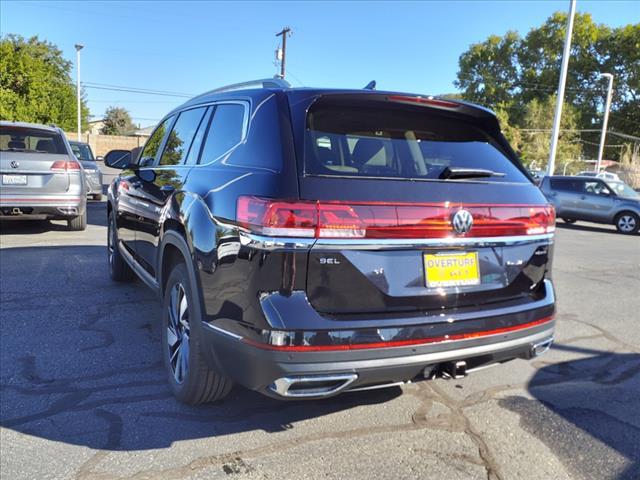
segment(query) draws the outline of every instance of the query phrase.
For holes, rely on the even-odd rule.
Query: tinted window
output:
[[[72,151],[77,158],[81,160],[88,161],[94,161],[93,154],[89,145],[82,143],[75,143],[70,143]]]
[[[241,142],[244,128],[244,118],[245,106],[238,104],[220,104],[215,109],[206,139],[203,151],[201,156],[200,163],[204,164],[219,160],[220,157]]]
[[[493,138],[480,128],[470,123],[423,110],[410,109],[386,105],[348,104],[333,104],[329,101],[316,103],[308,115],[305,145],[305,173],[326,175],[430,179],[438,179],[447,167],[485,169],[504,174],[499,177],[483,178],[483,180],[529,182],[526,177],[501,149]]]
[[[160,161],[160,165],[178,165],[183,163],[187,156],[193,139],[205,113],[207,107],[203,107],[185,111],[180,114],[171,131],[167,140],[165,148]]]
[[[201,121],[197,131],[186,159],[186,164],[190,165],[197,164],[198,158],[200,152],[211,114],[213,112],[213,108],[208,108],[207,112],[206,112]]]
[[[2,126],[0,130],[0,151],[9,151],[50,154],[68,154],[61,135],[54,132],[29,128],[11,127]]]
[[[140,156],[140,161],[144,160],[151,159],[155,160],[159,152],[160,147],[167,131],[174,117],[169,117],[158,127],[156,129],[147,142]]]
[[[551,179],[550,184],[552,189],[557,190],[573,192],[582,192],[583,188],[584,181],[577,179]]]

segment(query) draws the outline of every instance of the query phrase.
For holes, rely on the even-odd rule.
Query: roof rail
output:
[[[218,93],[222,92],[255,88],[290,88],[291,86],[288,82],[280,78],[268,78],[266,79],[261,79],[238,83],[225,86],[212,90],[206,93]]]

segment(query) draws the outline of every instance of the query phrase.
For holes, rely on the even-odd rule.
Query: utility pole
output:
[[[289,37],[292,33],[290,27],[285,27],[282,31],[276,34],[276,37],[282,36],[282,56],[280,64],[281,69],[280,70],[280,78],[284,79],[285,75],[286,48],[286,40],[288,35]]]
[[[605,143],[608,120],[612,95],[613,79],[613,75],[609,73],[604,73],[600,75],[603,77],[608,78],[608,89],[605,106],[603,122],[600,142],[598,154],[596,168],[595,170],[598,174],[600,171],[601,165]]]
[[[563,104],[570,51],[572,34],[576,5],[576,0],[570,0],[570,7],[565,41],[562,62],[554,120],[552,134],[549,157],[547,169],[547,175],[553,175],[555,167],[555,160],[559,135],[560,124]]]
[[[80,51],[84,46],[80,44],[76,44],[75,47],[77,55],[76,63],[77,79],[76,83],[77,91],[77,141],[81,141],[81,102],[80,79]]]

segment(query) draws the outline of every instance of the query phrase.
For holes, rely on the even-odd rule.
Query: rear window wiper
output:
[[[503,177],[506,175],[501,172],[496,172],[491,170],[485,169],[466,168],[446,167],[439,176],[439,179],[449,179],[472,178],[497,177]]]

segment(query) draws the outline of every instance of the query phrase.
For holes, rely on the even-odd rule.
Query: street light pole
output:
[[[570,0],[570,7],[565,41],[562,62],[554,120],[552,134],[549,157],[547,169],[547,175],[553,175],[555,167],[555,160],[559,135],[560,124],[563,104],[570,51],[572,34],[576,5],[576,0]]]
[[[604,73],[599,76],[603,77],[608,78],[608,88],[605,106],[603,122],[600,142],[598,154],[596,167],[595,171],[598,172],[600,171],[604,148],[605,144],[606,134],[607,127],[611,101],[612,97],[613,75],[609,73]]]
[[[75,45],[76,53],[76,67],[77,79],[76,83],[77,97],[77,141],[81,141],[81,102],[80,79],[80,51],[83,47],[83,45],[77,44]]]

